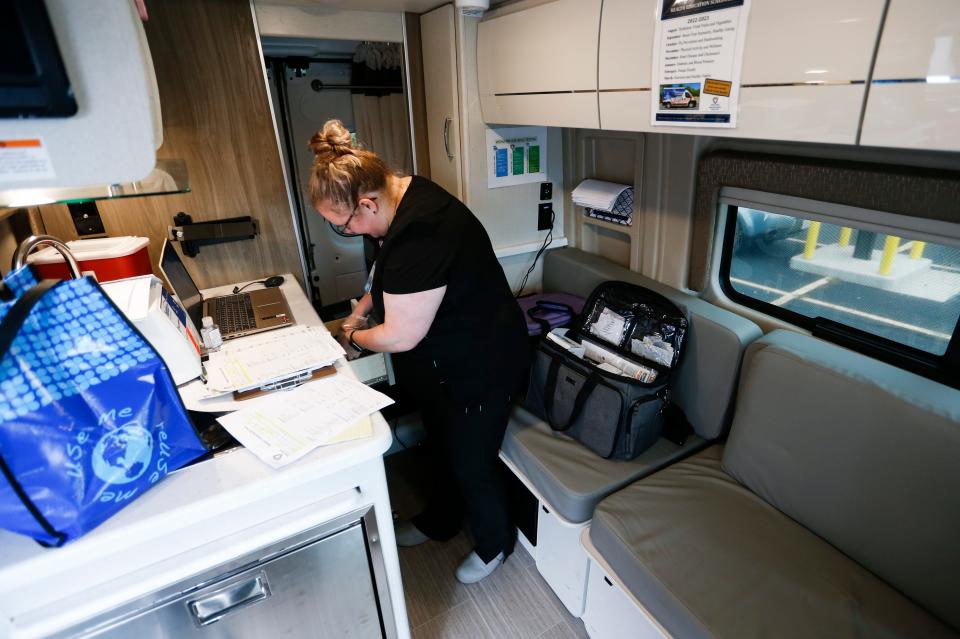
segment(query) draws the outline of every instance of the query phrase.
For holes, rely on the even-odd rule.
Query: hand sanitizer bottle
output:
[[[205,347],[209,351],[216,351],[222,345],[223,341],[218,325],[213,322],[213,318],[205,315],[202,319],[201,338]]]

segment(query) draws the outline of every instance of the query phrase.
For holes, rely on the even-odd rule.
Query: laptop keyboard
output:
[[[252,329],[256,327],[256,320],[250,295],[238,294],[222,297],[217,300],[218,312],[217,322],[222,332],[231,333]]]

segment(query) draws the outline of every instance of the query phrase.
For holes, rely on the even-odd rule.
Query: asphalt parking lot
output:
[[[754,243],[739,247],[731,262],[731,283],[738,292],[808,316],[829,318],[932,353],[942,354],[956,326],[960,310],[960,249],[927,243],[922,256],[932,261],[924,275],[910,278],[902,288],[907,292],[896,292],[846,281],[837,276],[814,274],[793,269],[790,265],[791,258],[803,252],[805,231],[794,237],[779,240],[768,245]],[[838,228],[823,226],[817,248],[837,244]],[[913,242],[904,241],[899,248],[900,253],[909,252]],[[883,246],[882,235],[877,244],[877,249]]]

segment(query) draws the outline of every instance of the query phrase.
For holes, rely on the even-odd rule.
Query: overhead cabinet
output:
[[[840,3],[829,0],[764,0],[751,3],[743,60],[738,125],[735,129],[710,129],[710,135],[735,137],[854,144],[871,60],[885,0],[850,0]],[[705,129],[651,126],[651,91],[657,90],[652,79],[652,53],[657,7],[657,0],[604,0],[599,41],[598,89],[601,128],[611,130],[703,134]]]
[[[953,151],[960,150],[960,3],[955,0],[928,0],[921,5],[907,0],[891,0],[884,26],[865,111],[860,141],[862,145]]]
[[[478,26],[477,58],[480,99],[484,121],[489,124],[539,125],[596,129],[599,125],[597,98],[597,41],[600,24],[601,0],[527,0],[490,12]]]

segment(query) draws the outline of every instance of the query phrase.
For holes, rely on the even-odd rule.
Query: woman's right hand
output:
[[[358,316],[351,314],[341,322],[339,334],[344,334],[351,330],[364,330],[369,328],[369,321],[367,316]]]

